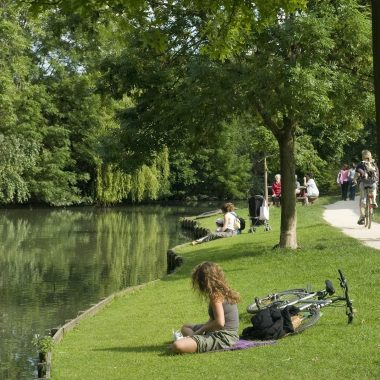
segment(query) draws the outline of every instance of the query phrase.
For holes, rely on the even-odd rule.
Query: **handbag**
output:
[[[259,220],[268,221],[269,219],[269,208],[266,203],[265,201],[261,207],[260,205]]]

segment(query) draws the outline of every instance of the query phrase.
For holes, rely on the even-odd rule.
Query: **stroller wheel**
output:
[[[249,233],[253,233],[257,230],[256,229],[255,227],[251,227],[249,230]]]

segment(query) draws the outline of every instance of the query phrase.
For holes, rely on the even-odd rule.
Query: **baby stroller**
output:
[[[248,199],[249,211],[249,217],[251,221],[251,226],[248,232],[252,233],[256,231],[257,226],[264,225],[264,231],[268,231],[272,230],[271,226],[268,224],[269,218],[269,212],[267,217],[263,216],[263,214],[260,218],[260,207],[269,207],[265,199],[262,195],[254,195]]]

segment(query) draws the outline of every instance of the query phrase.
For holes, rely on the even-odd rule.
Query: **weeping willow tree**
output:
[[[105,205],[112,205],[129,199],[133,202],[140,202],[146,200],[155,200],[170,195],[169,187],[170,189],[169,177],[170,173],[169,164],[169,155],[167,147],[157,154],[151,165],[143,165],[131,173],[126,173],[113,164],[103,164],[97,168],[96,193],[96,199],[98,203]]]

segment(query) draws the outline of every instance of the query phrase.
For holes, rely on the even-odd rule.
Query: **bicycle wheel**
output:
[[[292,289],[288,290],[275,293],[262,297],[256,297],[252,303],[247,307],[247,313],[254,314],[261,310],[275,305],[280,308],[284,308],[286,305],[296,303],[300,299],[310,294],[304,289]]]
[[[302,320],[300,325],[295,329],[294,333],[290,333],[293,334],[297,334],[302,332],[308,328],[314,325],[320,318],[321,314],[319,309],[314,307],[312,307],[300,313],[302,317]]]
[[[367,189],[366,201],[365,214],[365,228],[366,226],[369,230],[371,227],[371,225],[373,217],[373,210],[372,199],[373,197],[370,193],[369,195],[369,190]]]

